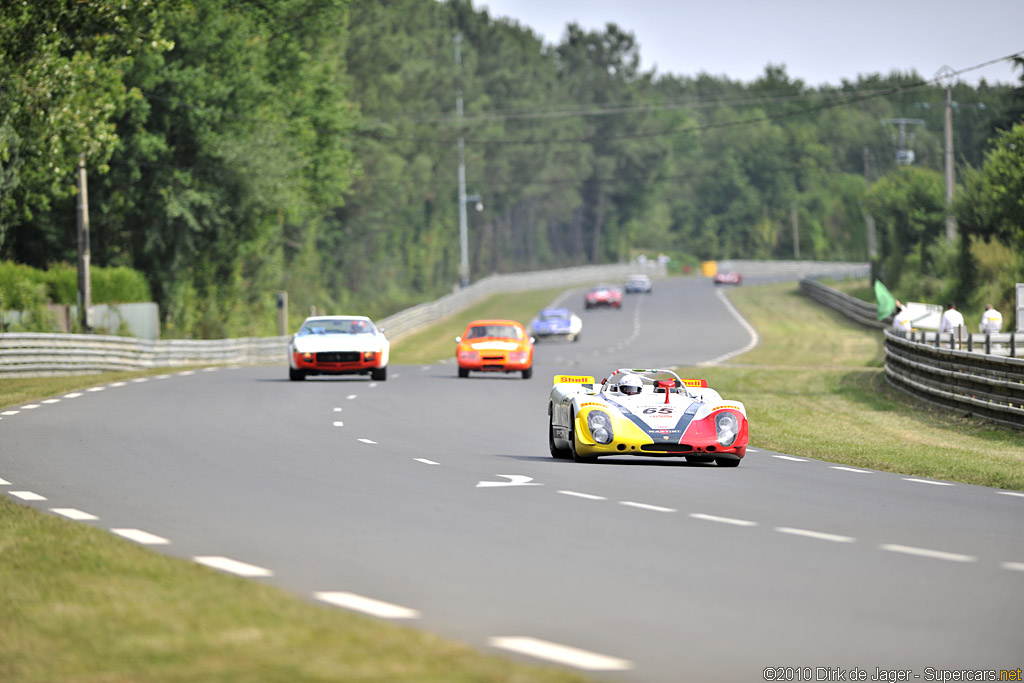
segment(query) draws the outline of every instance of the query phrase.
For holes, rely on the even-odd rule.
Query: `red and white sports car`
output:
[[[724,284],[740,285],[742,282],[742,276],[740,273],[733,271],[721,271],[716,274],[714,279],[715,285]]]
[[[364,316],[316,316],[307,318],[288,343],[289,380],[302,380],[311,375],[369,374],[373,380],[386,381],[390,344],[382,331],[377,329],[371,320]]]
[[[588,290],[585,295],[585,308],[588,309],[600,307],[610,307],[618,309],[621,308],[623,293],[621,289],[615,286],[609,285],[598,285]]]

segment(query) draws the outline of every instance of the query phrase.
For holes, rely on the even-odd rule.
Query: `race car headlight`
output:
[[[521,363],[526,361],[527,356],[527,352],[523,351],[515,351],[508,354],[508,358],[509,362],[516,363]]]
[[[376,353],[373,351],[364,351],[362,355],[363,357],[363,361],[373,361],[375,357]]]
[[[303,361],[309,362],[313,362],[314,360],[314,354],[310,352],[303,352],[301,355]]]
[[[607,413],[596,410],[592,410],[587,417],[589,431],[595,442],[602,444],[610,444],[613,438],[613,431],[610,418]]]
[[[471,362],[476,362],[479,358],[479,352],[475,351],[470,351],[460,350],[458,354],[459,359],[464,361]]]
[[[732,445],[738,436],[739,428],[739,421],[734,413],[723,411],[716,416],[715,421],[718,443],[723,446],[728,446]]]

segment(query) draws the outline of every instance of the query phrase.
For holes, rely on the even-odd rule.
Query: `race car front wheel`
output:
[[[305,379],[306,375],[304,371],[295,369],[289,367],[289,379],[293,381],[300,381]]]
[[[551,403],[549,403],[549,428],[548,433],[549,449],[552,456],[557,459],[569,459],[572,455],[571,450],[557,447],[554,440],[553,425],[553,407]]]
[[[576,436],[575,413],[573,413],[570,420],[569,437],[570,450],[572,457],[575,462],[593,462],[596,460],[596,456],[582,456],[578,454],[576,447]]]

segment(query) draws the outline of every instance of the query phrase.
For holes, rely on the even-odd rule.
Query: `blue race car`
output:
[[[530,333],[538,341],[555,337],[563,337],[574,342],[578,340],[582,327],[582,320],[566,308],[549,308],[541,311],[530,323]]]

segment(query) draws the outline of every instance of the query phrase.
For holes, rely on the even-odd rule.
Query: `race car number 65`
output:
[[[811,667],[766,667],[763,672],[763,678],[767,681],[814,681],[813,674]]]

